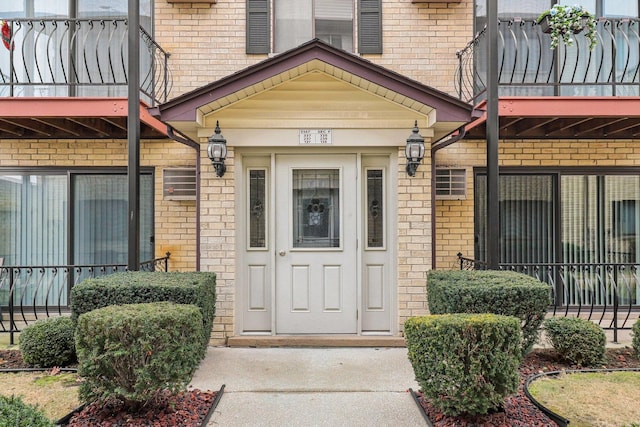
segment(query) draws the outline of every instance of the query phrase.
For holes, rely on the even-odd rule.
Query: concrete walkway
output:
[[[409,388],[418,389],[411,366],[408,360],[406,348],[240,348],[210,347],[206,357],[193,378],[192,386],[201,389],[217,390],[225,383],[224,394],[208,426],[422,426],[426,424],[419,409],[408,392]]]

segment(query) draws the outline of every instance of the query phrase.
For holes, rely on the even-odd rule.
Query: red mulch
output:
[[[69,422],[68,427],[113,427],[117,426],[144,427],[164,427],[168,426],[201,427],[215,399],[217,393],[210,391],[205,392],[195,389],[172,395],[168,392],[160,394],[154,402],[135,414],[131,414],[124,410],[120,402],[111,402],[104,404],[98,404],[94,403],[87,406],[80,412],[74,415]]]
[[[196,389],[191,389],[172,395],[167,392],[160,393],[154,401],[136,414],[127,413],[119,402],[108,402],[104,404],[89,404],[71,418],[68,427],[98,427],[103,426],[116,427],[120,426],[137,427],[163,427],[170,426],[193,427],[200,427],[203,423],[216,398],[218,392],[212,391],[203,391]],[[19,350],[0,350],[0,369],[26,368],[30,366],[24,363]]]
[[[474,417],[453,417],[444,415],[419,394],[419,402],[434,427],[531,427],[556,426],[556,423],[551,420],[526,397],[523,390],[523,385],[527,378],[539,373],[555,371],[581,369],[581,367],[569,364],[558,359],[554,351],[550,349],[536,349],[525,357],[519,369],[520,377],[520,386],[518,392],[505,400],[502,411],[490,414]],[[627,368],[640,368],[640,360],[634,354],[633,349],[627,348],[606,350],[607,363],[601,367],[610,369]]]

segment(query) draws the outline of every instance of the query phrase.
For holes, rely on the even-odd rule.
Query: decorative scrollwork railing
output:
[[[0,46],[0,96],[16,97],[75,96],[126,96],[128,76],[128,28],[126,19],[8,19],[7,24],[10,36],[4,46]],[[167,101],[172,84],[168,61],[169,56],[144,29],[140,27],[140,89],[143,99],[152,105]]]
[[[11,333],[11,344],[14,340],[14,334],[20,331],[20,325],[25,326],[42,318],[64,315],[69,311],[69,296],[73,286],[85,279],[103,276],[117,272],[127,270],[127,266],[120,264],[110,265],[73,265],[51,266],[0,266],[0,333]],[[168,262],[170,254],[140,263],[139,271],[168,271]]]
[[[509,20],[500,19],[498,23],[498,33],[499,95],[507,96],[640,96],[640,19],[599,19],[596,23],[598,45],[589,51],[589,41],[583,33],[575,34],[572,47],[561,43],[556,50],[550,49],[550,37],[542,32],[540,26],[535,21],[516,18]],[[486,97],[487,41],[485,26],[464,48],[457,52],[459,63],[455,76],[455,88],[460,99],[476,103]]]
[[[549,313],[555,316],[573,316],[586,318],[595,322],[605,329],[613,329],[615,338],[619,329],[630,329],[640,316],[640,264],[630,263],[500,263],[500,270],[514,271],[529,275],[549,285],[553,296],[553,302]],[[466,258],[459,252],[458,259],[460,270],[484,270],[488,267],[485,262]]]

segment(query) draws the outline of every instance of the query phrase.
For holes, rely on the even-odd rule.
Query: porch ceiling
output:
[[[126,98],[4,98],[0,103],[0,139],[127,139],[127,117],[128,107]],[[145,139],[162,138],[167,138],[166,125],[150,115],[145,104],[140,104],[141,138]]]
[[[499,139],[631,139],[640,138],[640,97],[500,97],[499,102]],[[486,103],[482,102],[476,108],[485,112],[481,117],[467,125],[466,139],[486,139]]]

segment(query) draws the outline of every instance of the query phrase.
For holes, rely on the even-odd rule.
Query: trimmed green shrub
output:
[[[636,356],[640,358],[640,319],[638,319],[634,324],[632,327],[632,346],[635,351]]]
[[[85,379],[78,392],[84,401],[103,400],[114,398],[121,400],[129,407],[134,409],[151,400],[160,390],[167,389],[174,393],[188,384],[200,361],[198,352],[202,337],[202,314],[196,306],[160,302],[106,307],[80,315],[76,332],[76,345],[79,363],[78,374]]]
[[[53,427],[54,423],[46,417],[43,413],[39,411],[37,407],[24,403],[19,396],[11,396],[11,397],[0,395],[0,427],[14,427],[18,426],[41,427]]]
[[[509,271],[437,271],[433,270],[428,273],[427,288],[427,294],[430,314],[463,313],[490,313],[520,318],[523,338],[522,343],[522,351],[523,355],[529,352],[539,337],[540,328],[552,300],[550,287],[534,278],[523,274]]]
[[[409,359],[413,367],[416,379],[425,395],[433,405],[449,416],[485,414],[501,406],[506,396],[515,392],[519,384],[518,368],[522,359],[520,322],[517,318],[490,314],[449,314],[408,318],[404,325]]]
[[[81,314],[110,305],[134,304],[166,301],[178,304],[193,304],[200,308],[203,319],[203,336],[198,354],[200,358],[204,358],[211,334],[215,312],[216,292],[215,294],[216,278],[215,273],[199,272],[122,272],[98,278],[87,279],[72,288],[71,295],[71,302],[72,318],[77,319]]]
[[[554,317],[545,320],[544,326],[547,339],[561,358],[571,363],[586,367],[598,365],[604,363],[605,359],[606,343],[606,337],[602,328],[591,321],[577,318],[559,317]]]
[[[33,324],[26,327],[20,334],[19,346],[23,360],[28,364],[41,367],[66,366],[76,361],[75,343],[74,339],[75,323],[68,317],[57,317],[39,320]]]

